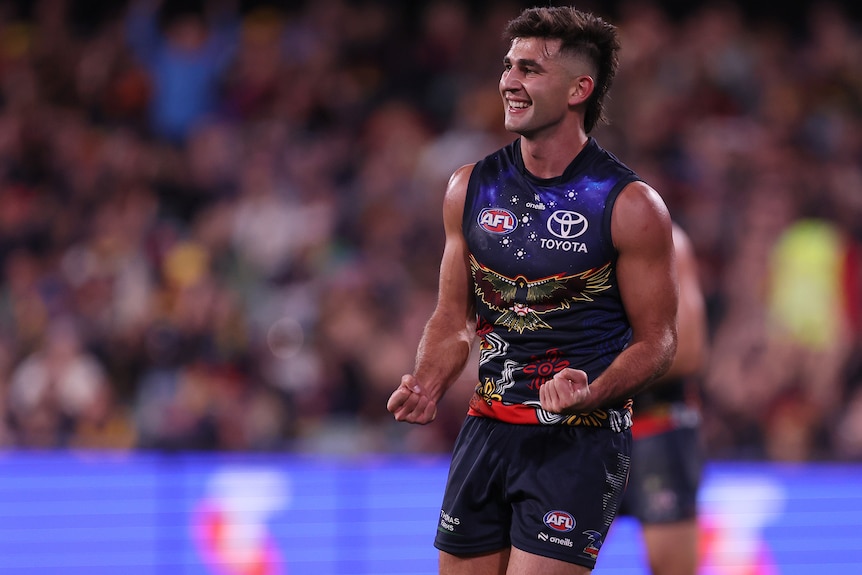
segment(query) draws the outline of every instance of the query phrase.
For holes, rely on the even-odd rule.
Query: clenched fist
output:
[[[566,414],[583,413],[591,411],[594,407],[590,405],[591,398],[587,375],[584,371],[571,368],[564,368],[541,386],[539,390],[540,403],[543,409],[552,413]]]
[[[421,424],[427,424],[435,419],[437,410],[436,403],[430,398],[412,375],[403,375],[399,387],[393,392],[388,401],[387,406],[388,411],[392,413],[397,421]]]

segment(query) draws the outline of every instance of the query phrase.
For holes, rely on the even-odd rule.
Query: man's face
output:
[[[504,60],[504,69],[498,86],[504,102],[505,118],[504,125],[507,130],[526,136],[534,135],[559,123],[569,111],[569,97],[577,79],[578,59],[559,54],[560,40],[536,38],[515,38]]]

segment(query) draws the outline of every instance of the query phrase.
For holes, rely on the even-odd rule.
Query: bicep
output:
[[[617,277],[623,303],[633,330],[634,341],[651,341],[664,345],[675,345],[678,295],[677,278],[670,217],[667,208],[657,192],[642,182],[634,182],[626,187],[617,199],[612,215],[612,236],[618,252]]]
[[[445,236],[445,242],[441,264],[437,310],[445,314],[453,320],[471,320],[475,313],[471,287],[472,281],[469,265],[469,252],[462,227],[467,185],[473,166],[465,166],[455,172],[449,182],[444,201],[443,213]]]

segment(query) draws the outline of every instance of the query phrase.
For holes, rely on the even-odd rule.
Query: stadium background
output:
[[[67,573],[94,567],[142,572],[298,573],[353,565],[355,573],[429,573],[430,538],[442,466],[472,387],[470,369],[448,398],[435,425],[419,428],[395,425],[384,409],[386,397],[411,362],[421,328],[433,305],[441,241],[439,201],[450,171],[504,143],[496,85],[502,52],[500,26],[526,3],[353,1],[265,2],[129,2],[42,0],[0,2],[0,476],[1,571]],[[620,2],[582,3],[614,20],[624,33],[623,60],[609,109],[612,124],[597,131],[598,139],[657,187],[694,242],[709,303],[712,355],[703,386],[705,444],[712,464],[705,499],[722,502],[710,517],[730,517],[721,560],[705,557],[704,573],[787,573],[814,565],[859,566],[862,541],[854,491],[862,473],[862,265],[862,37],[859,3],[788,2],[766,8],[761,3]],[[761,521],[735,506],[748,492],[772,504]],[[420,507],[401,503],[415,481],[424,481]],[[332,546],[297,558],[309,535]],[[250,504],[246,487],[258,481],[269,494]],[[374,491],[392,477],[404,477],[405,488]],[[392,542],[415,526],[416,545]],[[636,558],[617,572],[639,573]],[[366,555],[350,543],[361,531]],[[619,541],[635,538],[623,524]]]

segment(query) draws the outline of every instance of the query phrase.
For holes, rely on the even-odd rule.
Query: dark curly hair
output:
[[[509,22],[504,32],[504,38],[510,42],[516,38],[534,38],[557,39],[561,41],[561,51],[567,51],[584,57],[594,64],[596,71],[595,86],[594,91],[587,103],[584,122],[587,134],[600,122],[607,123],[604,113],[604,99],[610,88],[619,64],[618,54],[620,43],[617,28],[601,18],[590,13],[581,11],[569,6],[563,7],[537,7],[526,9],[517,17]]]

